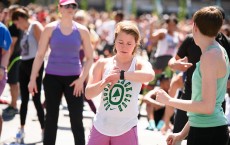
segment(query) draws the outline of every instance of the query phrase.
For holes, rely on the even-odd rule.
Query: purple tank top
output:
[[[46,73],[49,74],[57,75],[62,76],[67,76],[80,75],[82,67],[79,54],[80,48],[82,43],[80,33],[77,28],[74,22],[73,25],[73,30],[71,34],[67,35],[63,35],[60,29],[60,23],[58,23],[57,27],[54,29],[50,40],[50,45],[51,51],[49,56],[48,63],[46,69]]]

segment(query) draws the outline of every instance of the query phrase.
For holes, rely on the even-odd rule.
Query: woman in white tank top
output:
[[[133,22],[128,21],[124,21],[117,24],[115,31],[115,46],[114,48],[115,56],[110,58],[101,59],[97,61],[89,76],[89,81],[86,88],[86,94],[87,99],[91,99],[99,95],[101,98],[100,106],[94,119],[94,122],[89,141],[88,145],[118,145],[122,144],[129,145],[137,145],[138,141],[136,129],[138,118],[137,119],[138,113],[138,97],[141,87],[142,83],[149,82],[154,79],[154,75],[155,75],[150,63],[144,60],[139,59],[134,55],[137,48],[140,42],[140,35],[139,31],[137,27]]]

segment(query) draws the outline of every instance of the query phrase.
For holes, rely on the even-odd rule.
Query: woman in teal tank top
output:
[[[192,79],[192,100],[180,100],[175,98],[171,98],[165,91],[161,90],[157,91],[157,101],[165,104],[188,112],[189,120],[181,132],[170,135],[167,139],[167,145],[174,145],[177,141],[181,141],[186,137],[188,137],[187,142],[188,145],[227,145],[229,138],[229,133],[227,125],[227,121],[222,108],[221,105],[224,100],[230,68],[229,65],[229,60],[226,51],[221,47],[219,43],[215,41],[215,37],[222,26],[223,18],[221,13],[216,7],[210,6],[202,8],[195,13],[193,17],[194,22],[193,29],[193,35],[195,43],[201,48],[202,56],[201,54],[200,62],[196,63],[196,68],[193,74]]]

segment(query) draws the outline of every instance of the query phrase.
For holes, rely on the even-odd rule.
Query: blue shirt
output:
[[[2,23],[0,21],[0,48],[1,48],[7,51],[7,49],[8,51],[12,42],[11,36],[9,31],[6,26]]]

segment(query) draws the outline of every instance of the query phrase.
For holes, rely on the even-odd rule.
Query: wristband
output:
[[[122,70],[120,72],[120,80],[124,80],[125,79],[124,76],[124,72],[126,71]]]

